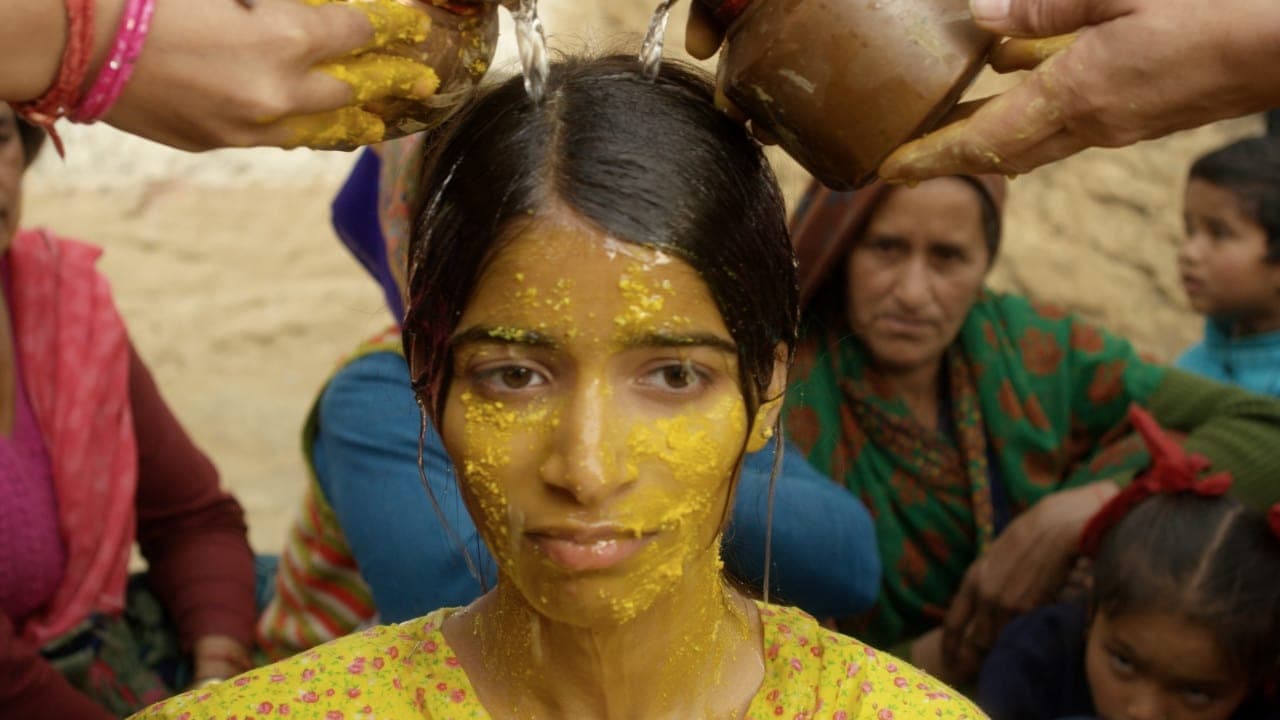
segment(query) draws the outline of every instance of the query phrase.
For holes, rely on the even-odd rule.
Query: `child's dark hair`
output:
[[[1094,564],[1093,610],[1113,617],[1136,612],[1168,612],[1208,628],[1238,671],[1246,674],[1256,688],[1280,677],[1280,547],[1280,543],[1262,512],[1245,507],[1230,496],[1206,497],[1190,493],[1155,495],[1143,501],[1103,536]]]
[[[1280,137],[1256,137],[1238,141],[1200,157],[1192,166],[1189,175],[1191,179],[1198,179],[1229,191],[1239,197],[1244,209],[1265,231],[1267,238],[1267,262],[1280,263]]]

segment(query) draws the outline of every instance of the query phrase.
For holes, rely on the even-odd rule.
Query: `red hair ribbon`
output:
[[[1270,509],[1267,515],[1268,524],[1273,534],[1277,540],[1280,540],[1280,502],[1276,502]]]
[[[1143,500],[1158,494],[1171,494],[1188,492],[1207,497],[1221,496],[1229,490],[1232,484],[1232,477],[1229,472],[1220,472],[1201,478],[1201,474],[1210,468],[1211,462],[1201,455],[1187,453],[1185,449],[1165,433],[1150,413],[1135,404],[1130,410],[1129,419],[1142,437],[1151,455],[1151,466],[1110,500],[1090,519],[1081,536],[1080,547],[1082,554],[1092,557],[1096,555],[1103,536]],[[1280,535],[1280,503],[1272,511],[1270,520],[1273,529]]]

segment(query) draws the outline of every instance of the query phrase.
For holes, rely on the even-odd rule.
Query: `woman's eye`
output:
[[[690,364],[666,365],[652,372],[646,377],[646,383],[664,390],[687,391],[700,386],[704,379]]]
[[[536,371],[530,368],[522,366],[505,366],[480,373],[479,383],[501,390],[511,391],[516,390],[522,390],[546,384],[546,378]]]

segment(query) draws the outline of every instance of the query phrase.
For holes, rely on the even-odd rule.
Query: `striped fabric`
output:
[[[276,594],[260,617],[257,629],[257,643],[270,660],[278,660],[350,633],[374,620],[376,613],[370,590],[363,580],[332,510],[325,501],[318,485],[313,480],[305,496],[302,515],[292,526],[282,557],[276,579]]]

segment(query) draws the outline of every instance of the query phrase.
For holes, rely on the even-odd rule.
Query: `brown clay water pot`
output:
[[[984,64],[995,38],[974,24],[967,0],[694,0],[710,7],[727,27],[727,45],[722,51],[719,74],[727,95],[753,122],[775,134],[783,148],[824,184],[837,190],[856,187],[874,180],[877,168],[894,149],[930,130],[954,107]]]

